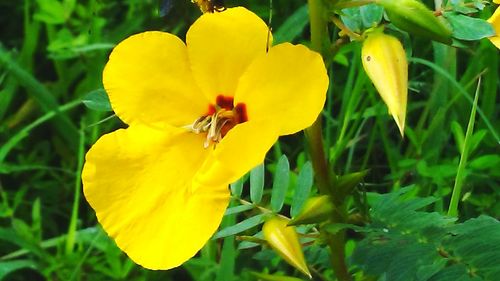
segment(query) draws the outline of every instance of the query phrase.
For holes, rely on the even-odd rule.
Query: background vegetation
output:
[[[160,17],[160,0],[40,0],[6,1],[0,2],[0,280],[256,280],[300,280],[305,277],[284,262],[270,249],[259,245],[259,233],[262,216],[257,205],[291,217],[297,214],[306,199],[317,192],[302,134],[283,137],[269,153],[264,166],[260,166],[231,187],[235,198],[219,232],[196,257],[181,267],[167,272],[146,270],[127,259],[96,223],[95,216],[81,194],[80,172],[85,151],[103,134],[124,126],[103,102],[101,74],[109,53],[115,44],[132,34],[146,30],[165,30],[183,38],[188,27],[200,14],[198,8],[186,0],[175,0],[169,14]],[[347,203],[352,225],[330,225],[331,232],[345,231],[348,239],[346,250],[349,268],[357,280],[433,280],[492,280],[500,273],[500,226],[496,218],[500,217],[499,92],[499,52],[487,39],[466,43],[461,49],[447,46],[399,32],[400,37],[410,57],[410,88],[406,136],[402,139],[395,124],[364,71],[360,61],[361,43],[342,44],[328,63],[331,80],[327,103],[323,112],[326,149],[335,172],[340,175],[366,170],[364,180],[353,189],[353,198]],[[305,0],[273,0],[272,25],[275,41],[309,44],[308,12]],[[304,237],[306,259],[316,280],[335,280],[326,249],[320,240]],[[227,1],[227,6],[244,5],[267,21],[271,6],[268,0],[240,1]],[[459,207],[458,223],[446,216],[456,179],[463,181]],[[479,95],[475,122],[469,123],[475,92]],[[488,6],[473,15],[486,19],[492,14],[494,7]],[[457,177],[460,157],[465,153],[469,159]],[[357,14],[346,10],[344,21],[355,21]],[[332,23],[330,33],[333,42],[339,39],[337,29]],[[315,232],[310,226],[300,226],[298,232]],[[293,276],[297,279],[267,276],[268,273]],[[466,137],[468,124],[474,124],[473,131]],[[428,7],[434,7],[434,1],[425,1]]]

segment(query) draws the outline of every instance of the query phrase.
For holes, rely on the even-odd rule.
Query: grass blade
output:
[[[465,180],[465,166],[466,166],[471,143],[471,138],[474,128],[475,119],[477,107],[478,98],[481,82],[481,80],[479,80],[475,95],[473,104],[469,120],[465,137],[462,148],[461,155],[456,177],[449,208],[448,211],[448,216],[457,217],[458,213],[458,204],[460,199],[462,187]]]

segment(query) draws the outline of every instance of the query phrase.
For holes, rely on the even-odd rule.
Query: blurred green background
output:
[[[159,16],[160,0],[32,0],[16,1],[0,0],[0,280],[215,280],[226,267],[220,261],[222,240],[211,241],[199,256],[179,268],[167,272],[145,270],[131,262],[97,226],[95,216],[81,194],[80,172],[85,151],[103,134],[124,126],[113,114],[95,102],[95,97],[102,93],[101,74],[109,53],[116,43],[133,34],[147,30],[161,30],[173,33],[183,38],[189,25],[200,15],[199,9],[187,0],[173,0],[173,7],[167,15]],[[408,54],[421,60],[410,60],[410,88],[406,136],[402,140],[394,123],[363,70],[360,61],[360,43],[341,44],[334,57],[327,58],[331,81],[327,104],[323,113],[326,143],[329,158],[338,174],[371,169],[358,193],[366,191],[389,192],[411,184],[418,187],[418,195],[439,197],[433,211],[445,213],[455,178],[478,77],[482,76],[482,85],[479,91],[479,108],[471,144],[462,199],[460,203],[461,220],[484,214],[499,218],[500,212],[499,99],[499,61],[498,50],[486,40],[470,43],[462,50],[400,34]],[[274,0],[272,26],[276,42],[290,41],[307,45],[309,38],[306,1],[294,0]],[[255,280],[248,271],[271,272],[280,269],[287,271],[287,266],[275,256],[268,258],[257,248],[232,252],[230,260],[236,261],[229,269],[234,280]],[[275,164],[283,153],[290,159],[293,179],[307,159],[301,135],[283,137],[268,155],[267,162],[265,199],[269,195]],[[267,22],[270,11],[270,1],[235,1],[226,1],[228,6],[243,5],[255,12]],[[332,24],[330,33],[334,43],[338,38],[338,31]],[[295,191],[291,186],[285,203],[288,207]],[[494,10],[488,6],[480,15],[486,19]],[[433,1],[427,1],[428,7],[433,7]]]

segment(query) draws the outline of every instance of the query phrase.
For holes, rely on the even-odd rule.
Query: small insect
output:
[[[225,10],[226,9],[224,6],[224,1],[222,0],[190,0],[194,3],[197,4],[203,13],[208,12],[212,13],[215,12],[221,12]]]

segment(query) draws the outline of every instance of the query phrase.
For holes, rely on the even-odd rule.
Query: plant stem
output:
[[[320,115],[312,126],[305,130],[305,134],[308,141],[309,151],[311,158],[316,180],[320,191],[323,194],[330,194],[330,176],[328,164],[325,156],[322,132],[322,120]],[[321,0],[308,0],[311,31],[311,49],[323,55],[324,48],[323,41],[326,36],[327,28],[327,23],[322,13],[322,5]]]
[[[308,140],[309,151],[311,158],[316,180],[320,193],[330,195],[334,206],[338,208],[342,206],[335,206],[333,191],[332,186],[332,180],[336,177],[332,170],[329,166],[325,156],[322,132],[322,122],[320,115],[315,123],[304,131]],[[311,36],[311,48],[323,55],[325,43],[328,39],[327,34],[327,21],[323,13],[323,7],[322,0],[308,0]],[[327,238],[331,253],[331,260],[333,269],[338,280],[343,281],[350,281],[351,277],[348,271],[345,260],[345,231],[339,231],[336,235],[328,234]],[[340,214],[332,213],[332,218],[333,222],[339,223],[343,222],[342,210]]]

